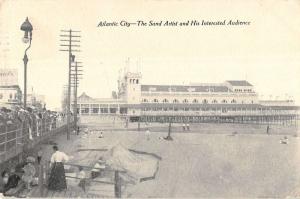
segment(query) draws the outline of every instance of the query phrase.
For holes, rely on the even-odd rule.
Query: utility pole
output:
[[[78,136],[77,125],[78,120],[77,113],[77,91],[79,83],[79,79],[82,79],[82,73],[78,73],[78,72],[82,72],[82,70],[78,70],[78,68],[84,67],[78,64],[83,63],[81,62],[80,62],[76,61],[75,63],[74,70],[71,69],[71,77],[72,79],[71,84],[74,90],[73,89],[74,95],[73,111],[74,113],[74,128]]]
[[[68,52],[69,57],[68,78],[68,88],[67,107],[67,140],[71,139],[70,138],[70,122],[71,112],[70,108],[71,104],[71,65],[75,60],[75,55],[73,55],[73,52],[79,52],[81,51],[75,48],[80,47],[80,45],[73,43],[78,43],[81,41],[79,40],[81,36],[76,34],[80,33],[80,31],[76,31],[69,29],[71,30],[61,30],[62,34],[60,36],[62,39],[60,41],[65,43],[59,45],[66,48],[67,46],[67,49],[60,49],[60,51],[63,51]]]

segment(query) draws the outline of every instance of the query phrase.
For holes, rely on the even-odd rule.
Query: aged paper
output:
[[[300,0],[258,0],[248,1],[226,0],[131,0],[127,1],[77,0],[0,0],[0,133],[1,171],[7,171],[7,177],[16,173],[7,168],[14,167],[22,161],[26,163],[19,177],[19,184],[1,192],[19,197],[96,197],[171,198],[175,197],[210,198],[265,198],[300,197],[299,111],[300,95]]]

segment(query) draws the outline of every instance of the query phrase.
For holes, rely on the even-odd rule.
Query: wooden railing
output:
[[[94,182],[98,183],[114,185],[114,196],[117,198],[121,198],[122,192],[121,186],[122,186],[120,175],[120,173],[125,173],[125,171],[114,170],[106,168],[105,171],[109,171],[115,174],[113,176],[114,181],[107,181],[97,180],[89,178],[85,178],[85,180],[87,180],[90,182]],[[39,191],[40,197],[46,197],[43,195],[44,191],[44,190],[47,186],[49,182],[48,181],[50,176],[51,170],[50,166],[49,168],[50,162],[51,161],[47,161],[43,164],[40,164],[39,167],[39,171],[38,176],[39,180],[38,181]],[[95,168],[88,166],[84,166],[76,164],[68,163],[64,163],[64,165],[66,165],[76,167],[80,167],[92,170]],[[71,178],[81,180],[82,178],[75,177],[66,175],[66,178]]]
[[[52,121],[40,120],[40,122],[33,124],[29,124],[29,120],[22,122],[11,121],[4,123],[0,124],[0,163],[1,163],[17,155],[23,151],[25,147],[29,148],[50,135],[53,131],[65,125],[65,121],[55,121],[57,122]]]

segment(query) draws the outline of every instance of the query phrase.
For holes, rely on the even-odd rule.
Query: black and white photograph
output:
[[[69,0],[0,0],[0,198],[213,198],[300,198],[300,0],[254,0],[250,1],[230,0]]]

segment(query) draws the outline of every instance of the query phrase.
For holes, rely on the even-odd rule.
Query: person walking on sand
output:
[[[59,151],[57,146],[53,146],[54,153],[53,154],[51,157],[51,170],[49,180],[48,189],[53,190],[58,190],[60,191],[66,189],[67,187],[65,174],[64,165],[63,163],[68,161],[69,159],[69,157],[64,153]]]
[[[149,127],[146,131],[146,134],[147,140],[150,140],[150,132]]]

